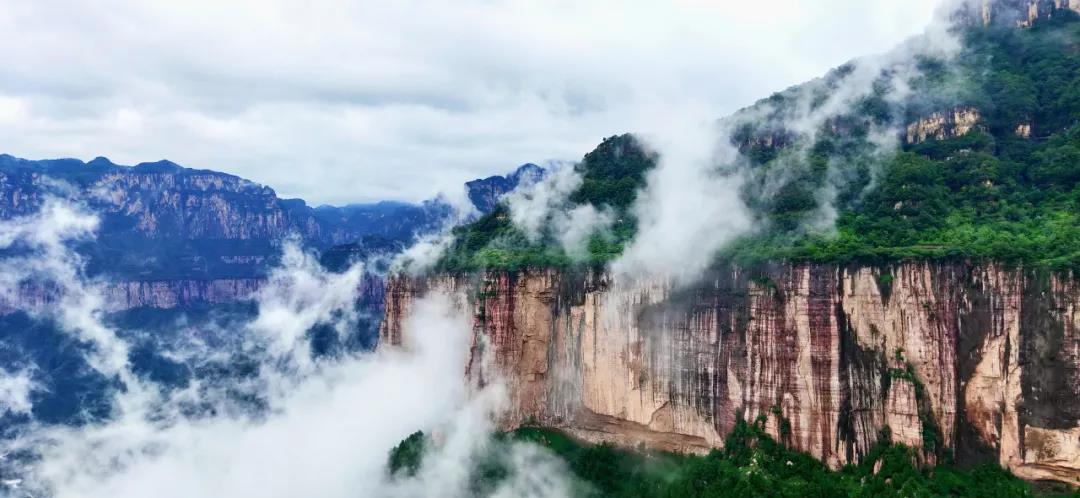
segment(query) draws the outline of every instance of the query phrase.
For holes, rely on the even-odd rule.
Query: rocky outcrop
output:
[[[474,346],[468,374],[478,379],[504,378],[514,401],[504,424],[513,426],[527,420],[561,428],[589,440],[697,452],[720,446],[738,419],[764,419],[773,436],[836,467],[860,460],[883,435],[921,450],[928,462],[947,454],[961,461],[995,460],[1025,479],[1051,479],[1080,485],[1080,284],[1072,277],[986,265],[909,263],[880,268],[815,265],[777,265],[755,270],[728,268],[706,275],[693,287],[677,288],[665,280],[620,281],[605,275],[537,271],[423,278],[395,277],[388,282],[380,348],[402,342],[402,323],[416,298],[432,290],[447,291],[468,302],[474,317]]]
[[[126,233],[157,239],[194,239],[207,238],[233,240],[278,239],[294,233],[306,238],[330,244],[334,240],[324,240],[323,229],[304,204],[278,199],[273,189],[235,176],[212,171],[184,168],[167,161],[145,163],[132,167],[117,166],[102,157],[86,163],[76,160],[30,161],[0,155],[0,220],[35,212],[47,196],[76,197],[113,223],[105,228],[123,229]]]
[[[958,107],[947,111],[935,112],[908,125],[906,129],[906,143],[910,145],[921,143],[929,139],[942,140],[963,136],[976,127],[982,117],[978,109],[969,107]]]
[[[753,130],[745,129],[736,133],[733,139],[742,154],[747,154],[754,151],[767,150],[776,150],[783,149],[792,145],[796,141],[797,135],[791,131],[780,129],[773,129]]]
[[[1080,0],[965,0],[959,3],[959,7],[954,17],[958,20],[971,24],[981,24],[985,26],[995,25],[1004,26],[1029,27],[1039,20],[1049,19],[1066,11],[1080,12]]]
[[[1031,138],[1032,132],[1032,124],[1029,122],[1023,122],[1025,123],[1018,124],[1015,130],[1016,135],[1021,138],[1027,139]]]

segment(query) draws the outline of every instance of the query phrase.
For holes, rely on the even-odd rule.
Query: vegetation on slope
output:
[[[587,263],[601,264],[611,260],[622,252],[625,243],[633,237],[636,225],[631,208],[638,191],[645,183],[645,174],[655,166],[657,157],[642,146],[631,134],[608,137],[593,151],[587,154],[576,167],[583,178],[580,187],[570,195],[570,202],[576,205],[589,204],[614,211],[616,220],[609,233],[595,234],[588,244],[589,255]],[[455,242],[440,261],[441,269],[455,271],[483,268],[518,269],[528,267],[562,267],[570,265],[572,261],[551,237],[532,243],[512,222],[505,206],[500,207],[471,224],[454,229]]]
[[[856,191],[865,186],[853,183],[853,190],[841,195],[835,233],[806,235],[774,223],[773,229],[741,240],[727,254],[742,260],[782,258],[837,262],[892,260],[906,258],[982,258],[1055,267],[1080,265],[1080,219],[1080,69],[1080,23],[1063,18],[1042,23],[1030,30],[982,29],[970,31],[959,71],[966,86],[962,91],[962,104],[981,110],[980,125],[965,135],[947,140],[930,140],[895,153],[884,162],[879,180],[862,194]],[[779,216],[799,217],[814,209],[788,201],[793,210],[780,210]],[[816,146],[808,161],[828,162],[828,144]],[[1031,138],[1017,135],[1018,125],[1033,124]],[[803,189],[813,188],[813,181],[803,183]]]
[[[993,497],[1080,496],[1064,488],[1048,489],[1058,495],[1039,495],[1030,485],[991,463],[963,469],[949,464],[932,467],[917,467],[918,455],[904,446],[879,443],[862,464],[833,472],[811,456],[788,449],[765,434],[760,419],[754,423],[740,422],[726,439],[724,449],[701,456],[619,449],[610,445],[583,445],[556,431],[526,427],[502,436],[502,442],[525,441],[543,446],[563,462],[574,483],[574,496],[597,497],[793,497]],[[414,474],[421,465],[425,440],[419,432],[393,450],[389,462],[390,473],[399,477]],[[471,484],[479,496],[513,472],[497,454],[506,448],[495,445],[490,456],[479,459]]]
[[[953,64],[925,57],[918,60],[919,74],[908,81],[914,96],[899,104],[890,99],[889,79],[881,79],[870,94],[853,104],[849,114],[830,119],[812,141],[780,133],[765,143],[752,139],[776,130],[768,115],[735,130],[732,139],[743,151],[742,165],[752,178],[741,193],[761,229],[739,239],[718,256],[743,263],[777,258],[829,262],[879,262],[910,258],[981,258],[1056,268],[1080,266],[1080,77],[1080,24],[1072,13],[1037,23],[1032,29],[972,28],[964,33],[964,48]],[[629,134],[607,139],[577,166],[585,179],[571,201],[613,208],[619,220],[610,232],[592,237],[585,264],[596,265],[615,259],[634,234],[633,199],[658,157],[644,150]],[[532,244],[512,225],[506,210],[499,210],[473,224],[457,229],[457,242],[441,263],[443,270],[470,270],[486,267],[512,269],[530,266],[565,266],[573,263],[551,237]],[[975,107],[981,115],[977,126],[964,136],[920,143],[883,154],[874,146],[873,127],[906,122],[955,107]],[[776,94],[754,106],[782,114],[802,87]],[[853,69],[844,65],[810,88],[824,95]],[[1030,124],[1031,137],[1018,136],[1017,127]]]

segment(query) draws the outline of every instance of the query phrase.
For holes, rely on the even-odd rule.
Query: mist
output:
[[[723,171],[719,165],[734,163],[739,152],[723,140],[722,130],[711,123],[698,106],[689,105],[657,116],[663,116],[661,131],[641,134],[645,144],[659,153],[659,163],[647,176],[645,187],[639,192],[632,209],[638,220],[638,232],[622,254],[612,265],[613,273],[621,277],[657,275],[682,281],[693,280],[710,264],[716,250],[751,228],[751,213],[739,193],[746,180],[742,171]]]
[[[605,207],[598,208],[590,204],[578,205],[572,203],[570,197],[583,183],[581,171],[569,164],[549,164],[549,174],[536,183],[522,186],[505,196],[504,201],[508,209],[511,222],[522,232],[530,243],[539,243],[548,236],[557,242],[571,259],[579,261],[587,257],[587,242],[593,234],[607,232],[616,217]]]
[[[854,59],[826,76],[780,92],[781,105],[767,99],[720,120],[704,104],[676,96],[658,102],[650,98],[636,103],[644,127],[636,134],[645,146],[658,153],[659,161],[637,196],[632,210],[639,223],[636,235],[619,258],[610,265],[614,274],[623,278],[658,276],[682,284],[694,282],[710,264],[714,263],[718,252],[737,238],[770,229],[769,221],[749,208],[749,201],[766,204],[779,194],[779,187],[809,170],[808,154],[820,135],[841,117],[854,117],[868,128],[866,142],[856,158],[869,170],[868,190],[876,183],[886,159],[898,150],[904,123],[902,110],[912,96],[910,82],[923,75],[918,65],[922,58],[933,58],[950,66],[961,45],[952,28],[953,2],[945,2],[923,34],[910,39],[889,52]],[[828,236],[833,234],[838,211],[837,194],[852,181],[853,163],[831,159],[822,186],[815,191],[816,210],[808,216],[799,230]],[[777,135],[791,142],[777,147],[782,150],[773,168],[754,167],[743,151],[738,132],[751,128],[751,140]],[[865,99],[882,91],[881,99],[895,111],[893,120],[881,124],[859,114],[857,106]]]
[[[7,413],[20,414],[28,413],[31,408],[30,393],[36,387],[29,373],[25,371],[10,372],[0,368],[0,417]]]
[[[540,448],[523,445],[502,446],[493,444],[494,422],[506,405],[505,390],[496,376],[483,386],[470,385],[465,374],[472,338],[471,322],[456,297],[433,293],[419,300],[405,325],[406,345],[320,357],[312,355],[308,329],[325,324],[340,335],[349,334],[358,319],[354,305],[365,264],[359,262],[340,274],[327,272],[318,265],[316,257],[288,241],[280,264],[254,298],[258,308],[257,316],[229,331],[239,337],[234,346],[210,348],[193,340],[161,353],[192,363],[255,360],[259,368],[252,378],[203,376],[182,387],[163,386],[134,372],[125,355],[131,346],[104,319],[106,309],[95,284],[86,278],[71,243],[92,237],[97,218],[64,201],[50,200],[38,215],[0,222],[0,239],[8,246],[25,248],[36,262],[20,274],[6,267],[3,293],[29,278],[62,283],[57,299],[61,305],[31,310],[37,317],[55,317],[65,332],[85,343],[89,364],[120,385],[111,395],[111,416],[79,426],[48,425],[32,420],[0,445],[0,455],[25,455],[17,464],[17,478],[5,479],[0,496],[111,497],[261,496],[265,497],[470,496],[473,462],[488,451],[502,451],[510,465],[509,477],[492,492],[493,496],[567,496],[570,481],[556,459]],[[414,477],[391,476],[386,469],[389,450],[418,429],[441,435]],[[31,374],[6,372],[0,379],[0,401],[7,412],[30,413],[28,392],[35,387]],[[261,401],[254,405],[236,402],[236,395]],[[181,330],[181,336],[197,337],[197,330]],[[537,464],[537,471],[514,468]]]
[[[376,271],[370,262],[356,262],[343,272],[327,272],[295,239],[284,242],[281,261],[255,296],[256,316],[240,324],[178,325],[179,342],[158,353],[190,365],[229,365],[243,361],[256,365],[249,376],[197,376],[184,386],[166,386],[135,371],[130,362],[132,343],[107,320],[109,308],[98,281],[87,277],[75,244],[91,241],[101,221],[73,200],[48,199],[39,214],[0,222],[0,247],[15,254],[0,261],[0,297],[12,302],[20,286],[39,281],[56,288],[55,300],[23,311],[38,320],[54,320],[70,338],[84,347],[86,363],[108,381],[108,416],[76,426],[53,426],[33,419],[32,393],[41,388],[35,364],[0,371],[0,416],[13,413],[31,419],[0,445],[0,455],[22,455],[14,466],[17,478],[3,480],[0,497],[235,497],[472,496],[475,462],[495,451],[511,472],[488,495],[496,497],[570,497],[578,485],[557,458],[536,445],[499,443],[492,437],[508,402],[505,387],[497,376],[475,385],[464,373],[475,345],[473,324],[461,297],[434,293],[416,301],[405,324],[404,346],[320,356],[313,353],[311,329],[322,326],[343,339],[354,333],[362,317],[355,306],[364,277]],[[660,159],[631,207],[638,231],[609,269],[619,279],[658,277],[684,286],[697,281],[724,247],[740,237],[770,228],[748,201],[774,198],[780,186],[804,169],[809,148],[830,120],[852,113],[860,101],[884,84],[888,104],[899,106],[912,94],[907,82],[918,75],[917,57],[930,56],[949,61],[960,45],[940,20],[919,37],[892,52],[853,61],[842,72],[785,92],[787,107],[762,103],[719,121],[714,104],[681,97],[678,84],[686,74],[650,75],[646,84],[618,94],[617,114]],[[584,261],[590,236],[605,235],[617,217],[608,207],[573,204],[570,197],[582,183],[581,172],[569,165],[505,197],[509,219],[531,244],[554,239],[574,261]],[[430,271],[453,241],[452,228],[476,215],[459,194],[445,226],[394,257],[390,270],[418,274]],[[735,134],[747,122],[793,136],[779,167],[763,171],[752,168]],[[830,162],[806,230],[827,235],[836,225],[838,192],[852,180],[844,173],[851,164]],[[436,436],[415,476],[390,475],[386,458],[393,447],[419,429]],[[857,159],[868,163],[871,183],[877,180],[881,162],[898,148],[902,121],[871,124],[869,148]],[[200,343],[200,327],[228,327],[214,333],[235,339],[222,346]],[[702,59],[693,66],[723,72]]]

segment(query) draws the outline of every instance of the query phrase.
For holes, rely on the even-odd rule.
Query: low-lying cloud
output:
[[[0,418],[6,414],[28,414],[31,409],[30,393],[35,389],[36,385],[29,373],[25,371],[10,372],[0,368]]]
[[[322,365],[302,378],[276,378],[270,412],[254,420],[246,416],[219,416],[191,420],[181,417],[163,421],[135,411],[90,428],[49,430],[38,448],[42,459],[32,468],[32,476],[58,497],[229,496],[297,497],[302,496],[346,497],[373,492],[386,484],[384,468],[389,450],[413,431],[451,422],[447,420],[469,405],[463,372],[469,329],[447,304],[436,297],[419,304],[409,328],[417,339],[408,351],[386,351]]]
[[[867,140],[856,161],[862,161],[868,167],[871,187],[880,175],[881,165],[889,154],[897,150],[905,113],[901,112],[890,122],[878,123],[857,108],[866,99],[879,91],[885,104],[901,110],[913,93],[909,83],[921,75],[920,62],[929,57],[950,65],[961,45],[951,27],[948,8],[941,8],[925,31],[885,53],[858,58],[830,75],[781,92],[783,98],[778,104],[768,100],[717,122],[701,104],[677,105],[685,100],[676,99],[656,105],[642,107],[653,122],[638,136],[660,155],[657,167],[648,174],[644,188],[639,193],[632,210],[639,221],[638,233],[612,267],[618,276],[658,275],[685,282],[696,280],[726,244],[755,230],[768,230],[768,220],[750,210],[747,200],[767,201],[777,196],[781,187],[809,171],[808,153],[821,134],[840,117],[852,116],[868,127]],[[815,191],[817,210],[806,219],[802,230],[827,234],[833,230],[839,209],[836,205],[838,191],[852,181],[853,164],[831,157],[822,186]],[[750,126],[782,150],[775,168],[751,168],[735,136],[741,126]]]
[[[738,153],[726,139],[720,128],[692,110],[667,115],[662,131],[643,134],[642,138],[648,146],[659,152],[659,163],[646,177],[646,185],[638,194],[633,211],[638,220],[638,232],[620,257],[613,264],[613,271],[620,276],[661,275],[683,280],[696,279],[722,246],[750,229],[752,222],[749,210],[741,197],[741,190],[745,180],[744,172],[723,167],[735,163]]]
[[[308,332],[313,325],[328,325],[339,334],[348,334],[357,321],[354,309],[364,263],[358,263],[343,273],[324,272],[313,256],[288,243],[282,262],[257,296],[257,317],[231,331],[242,338],[239,349],[191,347],[175,353],[189,362],[255,360],[259,367],[253,378],[201,377],[182,387],[162,385],[134,373],[126,359],[107,356],[128,351],[128,343],[102,319],[106,313],[93,285],[84,279],[79,258],[71,251],[70,242],[83,239],[96,224],[94,217],[58,200],[33,217],[0,222],[0,234],[5,245],[32,247],[39,263],[24,277],[51,280],[67,276],[58,298],[81,309],[73,315],[64,310],[52,315],[67,333],[90,344],[91,366],[122,384],[112,395],[111,415],[79,426],[49,425],[34,421],[19,429],[15,438],[0,442],[0,453],[20,456],[17,478],[5,478],[0,496],[108,497],[186,497],[257,496],[267,497],[470,496],[474,462],[493,449],[494,421],[506,404],[505,390],[495,377],[485,386],[471,385],[465,375],[473,330],[457,299],[434,293],[417,301],[405,326],[405,345],[372,352],[353,351],[328,357],[313,357]],[[491,492],[492,496],[568,497],[569,481],[556,459],[539,448],[515,445],[501,449],[510,465],[510,477]],[[440,435],[415,477],[390,476],[386,468],[389,450],[417,429]],[[32,408],[28,393],[33,389],[32,366],[25,372],[0,372],[0,405],[5,411],[28,414]],[[235,401],[237,396],[262,399],[256,407]],[[33,311],[39,317],[50,313],[47,308]]]
[[[573,259],[580,260],[586,256],[588,240],[595,234],[605,232],[614,221],[615,217],[609,209],[597,208],[591,204],[575,205],[569,197],[582,185],[583,180],[580,170],[568,164],[560,164],[552,167],[548,175],[536,183],[520,187],[505,197],[504,201],[508,209],[511,222],[523,233],[529,242],[538,243],[549,237],[559,243],[567,254]]]

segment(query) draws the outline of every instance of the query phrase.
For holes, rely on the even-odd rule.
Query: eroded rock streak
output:
[[[697,452],[720,446],[738,419],[764,419],[771,435],[836,467],[860,460],[882,436],[923,450],[928,462],[947,453],[961,461],[996,460],[1023,478],[1080,482],[1080,287],[1072,276],[988,265],[908,263],[885,267],[841,267],[826,265],[776,265],[752,270],[725,268],[706,276],[694,287],[678,288],[661,278],[622,282],[605,275],[545,271],[389,279],[386,294],[386,313],[380,333],[382,347],[401,343],[404,321],[415,298],[433,289],[457,294],[474,315],[474,346],[468,375],[483,381],[499,376],[508,384],[513,405],[504,422],[508,428],[529,421],[560,427],[589,440]]]

